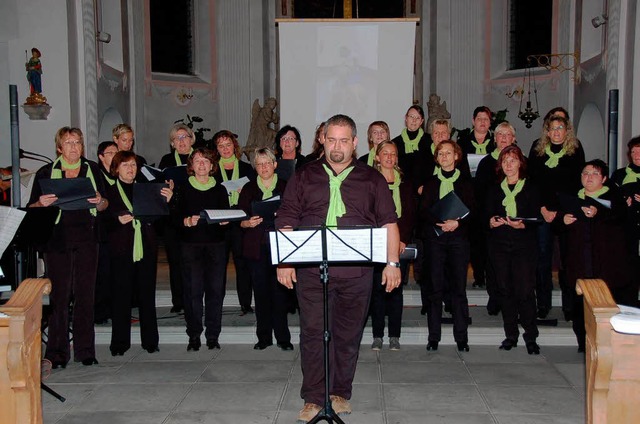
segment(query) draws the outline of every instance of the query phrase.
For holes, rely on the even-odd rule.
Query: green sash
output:
[[[80,159],[76,164],[68,164],[61,155],[52,163],[51,179],[62,179],[62,172],[61,168],[55,167],[59,164],[66,169],[77,169],[81,166],[82,160]],[[93,188],[97,191],[96,183],[90,166],[87,163],[87,169],[86,178],[89,178],[92,184]],[[97,210],[95,207],[88,209],[93,217],[97,216]],[[60,210],[56,219],[55,224],[58,224],[61,218],[62,210]]]
[[[436,175],[440,181],[439,198],[441,199],[447,195],[450,192],[454,190],[454,184],[458,179],[461,173],[458,169],[455,169],[454,173],[451,177],[447,178],[443,175],[440,167],[437,167],[434,175]]]
[[[268,188],[265,187],[260,176],[258,176],[257,180],[257,184],[259,188],[262,192],[263,193],[262,198],[262,200],[269,199],[267,198],[273,197],[273,191],[275,188],[278,181],[278,175],[274,173],[271,186]]]
[[[633,171],[630,167],[631,166],[627,166],[625,169],[625,176],[622,182],[622,185],[633,183],[637,182],[640,178],[640,173],[637,173]]]
[[[188,180],[191,186],[195,189],[201,191],[206,191],[212,188],[216,185],[216,181],[213,177],[209,176],[207,181],[208,182],[204,183],[199,182],[195,176],[189,176]]]
[[[239,179],[239,162],[237,156],[233,156],[229,158],[221,158],[219,161],[221,173],[222,177],[225,182],[229,180],[227,176],[226,170],[224,168],[224,164],[233,163],[234,165],[231,180],[235,180]],[[229,205],[234,206],[238,204],[239,197],[239,193],[235,190],[229,194]]]
[[[341,174],[334,176],[332,170],[324,164],[322,165],[329,177],[330,193],[330,198],[326,221],[327,226],[337,227],[337,218],[343,216],[346,212],[346,208],[342,199],[340,188],[342,183],[354,168],[353,165],[344,170]]]
[[[598,198],[603,194],[604,194],[610,190],[607,186],[603,186],[601,189],[592,194],[587,196],[594,198]],[[580,199],[585,199],[586,192],[584,188],[580,190],[579,189],[578,196]]]
[[[512,218],[518,216],[517,212],[516,197],[522,190],[524,186],[526,179],[519,179],[514,188],[512,192],[509,188],[509,185],[506,178],[504,178],[500,186],[505,196],[501,204],[505,207],[506,215]]]
[[[143,246],[141,224],[140,220],[133,218],[132,224],[134,231],[133,258],[133,262],[137,262],[141,260],[144,254],[143,250]],[[129,212],[133,213],[133,209],[132,205],[122,187],[118,179],[116,183],[120,196],[124,204],[127,208]]]
[[[400,188],[401,179],[400,175],[398,171],[394,169],[394,182],[391,184],[389,184],[389,188],[392,192],[392,196],[394,203],[397,216],[399,219],[402,215],[402,207],[401,202],[400,191],[399,186]]]
[[[558,166],[560,158],[562,158],[566,153],[566,148],[563,146],[561,150],[557,153],[553,153],[549,145],[547,145],[545,149],[545,153],[549,156],[549,158],[545,163],[545,165],[549,168],[554,168]]]
[[[402,138],[405,146],[405,153],[409,154],[414,152],[418,150],[418,145],[424,133],[423,129],[419,128],[417,136],[413,139],[409,139],[409,136],[406,128],[404,128],[401,133]]]

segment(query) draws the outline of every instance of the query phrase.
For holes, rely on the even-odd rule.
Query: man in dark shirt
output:
[[[355,159],[354,153],[357,143],[355,122],[347,116],[337,115],[328,120],[325,129],[324,157],[301,168],[287,185],[276,221],[276,228],[294,228],[300,226],[331,225],[331,216],[335,210],[336,197],[340,197],[345,206],[344,211],[335,213],[337,226],[368,225],[387,228],[387,263],[381,279],[388,292],[400,285],[399,254],[399,234],[394,204],[387,183],[380,173]],[[351,413],[350,400],[360,344],[372,290],[373,266],[331,266],[329,288],[330,331],[332,335],[330,347],[332,374],[330,393],[334,411],[339,414]],[[300,343],[303,378],[301,396],[306,402],[297,420],[307,423],[320,411],[324,401],[323,340],[323,288],[317,265],[295,269],[289,266],[278,267],[278,282],[291,289],[296,282],[300,313]]]

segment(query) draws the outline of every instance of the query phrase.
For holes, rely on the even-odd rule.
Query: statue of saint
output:
[[[27,74],[26,76],[30,86],[30,95],[26,100],[26,104],[35,105],[44,104],[48,101],[42,94],[42,86],[41,81],[42,69],[42,65],[40,61],[41,54],[39,50],[35,47],[31,49],[32,56],[25,64]]]
[[[273,148],[276,130],[269,125],[277,126],[279,122],[279,117],[275,109],[277,105],[277,99],[270,97],[265,100],[265,104],[261,108],[258,98],[254,100],[252,108],[252,118],[248,138],[243,150],[247,157],[251,160],[254,151],[264,147]]]
[[[441,102],[441,98],[436,94],[431,94],[429,97],[429,101],[427,104],[428,111],[427,128],[430,128],[431,122],[438,119],[442,119],[451,120],[451,113],[447,110],[447,106],[445,101]]]

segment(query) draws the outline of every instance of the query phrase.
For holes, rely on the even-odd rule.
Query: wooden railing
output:
[[[0,312],[8,316],[0,316],[0,421],[8,423],[42,423],[41,388],[41,334],[42,296],[51,292],[51,282],[47,279],[25,279],[5,306],[0,307]]]
[[[615,332],[610,323],[611,317],[620,312],[605,282],[598,279],[580,279],[577,283],[576,292],[584,296],[584,307],[586,335],[587,424],[619,424],[640,422],[640,342],[640,335],[632,335]]]

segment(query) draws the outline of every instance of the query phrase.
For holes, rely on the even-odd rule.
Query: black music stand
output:
[[[329,326],[329,304],[328,300],[329,262],[374,262],[374,233],[377,229],[367,226],[348,227],[340,230],[322,226],[311,228],[307,231],[277,231],[271,233],[270,238],[273,264],[309,264],[320,263],[320,278],[323,288],[323,357],[325,388],[324,406],[308,424],[313,424],[323,421],[330,423],[345,424],[333,409],[330,398],[330,377],[329,344],[331,337]],[[351,230],[366,231],[368,238],[358,234],[357,239],[361,242],[354,246],[355,239],[343,237]],[[384,244],[384,262],[386,262],[386,229],[382,230],[376,238],[377,245]],[[329,248],[335,244],[341,245],[339,250]],[[303,250],[308,250],[307,254],[295,255]],[[331,245],[328,244],[328,233],[332,241]],[[303,237],[297,237],[300,233]],[[384,237],[380,236],[384,233]]]

